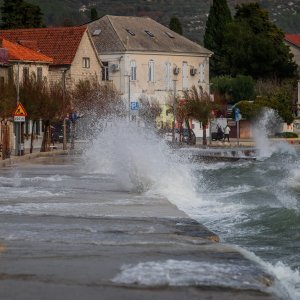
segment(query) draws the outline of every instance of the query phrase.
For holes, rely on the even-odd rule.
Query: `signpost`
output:
[[[133,110],[139,110],[139,102],[130,102],[130,109]]]
[[[24,124],[27,113],[25,109],[21,103],[19,101],[13,114],[14,118],[14,122],[16,122],[16,155],[19,156],[23,155],[24,153]]]
[[[234,118],[237,123],[237,145],[239,145],[239,138],[240,132],[239,132],[240,130],[239,125],[241,124],[239,124],[242,117],[240,111],[240,109],[238,108],[234,108]]]

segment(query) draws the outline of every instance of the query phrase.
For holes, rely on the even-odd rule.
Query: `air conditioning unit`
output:
[[[195,76],[197,73],[197,69],[193,67],[190,69],[190,74],[191,76]]]
[[[180,68],[176,66],[175,68],[174,66],[173,73],[174,75],[178,75],[180,71]]]
[[[112,72],[115,72],[120,71],[120,65],[118,64],[112,64],[111,67]]]

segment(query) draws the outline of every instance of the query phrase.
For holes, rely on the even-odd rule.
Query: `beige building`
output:
[[[289,47],[291,51],[291,52],[294,56],[294,60],[298,66],[299,73],[300,75],[300,34],[286,34],[284,40],[285,42]]]
[[[90,37],[86,26],[82,26],[80,27],[44,28],[19,29],[9,30],[0,30],[0,36],[1,36],[11,41],[50,57],[53,59],[53,63],[49,66],[49,72],[47,75],[49,83],[54,82],[62,81],[65,75],[66,85],[71,88],[77,82],[82,79],[87,79],[96,78],[100,81],[101,64]]]
[[[3,44],[2,40],[0,38],[0,89],[6,82],[7,84],[8,78],[9,65],[8,60],[8,53],[7,49],[3,48],[2,44]]]
[[[298,73],[300,76],[300,34],[286,34],[284,39],[286,44],[288,45],[291,51],[294,56],[294,60],[298,67]],[[300,81],[298,81],[298,92],[296,112],[297,116],[300,116]]]
[[[202,87],[204,91],[209,92],[209,57],[213,54],[210,51],[174,32],[162,25],[147,17],[132,17],[104,16],[104,17],[89,24],[88,28],[96,48],[98,55],[101,59],[103,65],[102,72],[102,81],[112,81],[116,88],[120,91],[130,110],[132,117],[138,114],[137,106],[141,99],[147,99],[150,101],[158,101],[163,107],[164,113],[161,120],[164,125],[172,120],[166,118],[167,103],[172,103],[174,96],[174,89],[176,94],[182,95],[182,91],[191,88],[193,85]]]

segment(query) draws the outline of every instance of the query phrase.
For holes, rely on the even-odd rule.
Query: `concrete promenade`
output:
[[[279,299],[274,293],[273,288],[279,283],[256,263],[246,258],[232,246],[219,242],[219,238],[205,227],[189,218],[186,214],[164,199],[153,199],[143,195],[143,201],[120,202],[120,197],[129,199],[129,195],[112,192],[112,188],[101,190],[99,194],[95,192],[98,182],[84,184],[84,192],[80,188],[80,181],[75,181],[76,193],[63,200],[59,199],[50,200],[59,206],[61,201],[69,201],[70,208],[76,203],[85,203],[85,209],[92,207],[100,194],[103,200],[100,214],[94,217],[82,217],[70,214],[67,206],[66,213],[46,210],[44,214],[1,214],[1,222],[10,228],[21,226],[36,228],[31,239],[2,241],[0,236],[0,283],[1,299],[10,300],[54,300],[109,299],[113,300],[158,299],[207,299],[230,300]],[[52,156],[63,153],[54,151],[29,161],[25,159],[14,161],[16,167],[28,177],[31,173],[35,176],[39,176],[39,171],[50,176],[58,173],[54,166],[61,164],[59,168],[60,175],[75,180],[82,177],[82,172],[71,165],[77,160],[72,156]],[[84,228],[95,228],[99,242],[87,244],[77,238],[70,244],[70,235],[77,227]],[[50,234],[53,227],[62,229],[63,235],[55,238],[56,242],[49,238],[43,239],[43,234]],[[32,200],[26,198],[14,201],[14,205]],[[94,231],[86,232],[85,240],[90,235],[94,235]],[[58,242],[60,238],[67,242]],[[51,157],[43,157],[50,153]]]

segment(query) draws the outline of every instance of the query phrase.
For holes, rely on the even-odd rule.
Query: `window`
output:
[[[200,63],[199,72],[200,78],[200,82],[204,82],[205,80],[205,66],[203,62],[201,65]]]
[[[135,33],[129,29],[126,29],[126,30],[131,36],[135,36]]]
[[[37,70],[37,81],[40,82],[42,81],[43,77],[43,71],[42,67],[38,67]]]
[[[5,82],[4,77],[0,77],[0,89],[4,88],[4,86]]]
[[[82,67],[85,68],[90,68],[90,58],[86,57],[83,57],[82,62]]]
[[[150,82],[154,82],[154,61],[152,60],[150,60],[148,64],[148,81]]]
[[[182,69],[182,88],[183,90],[187,90],[188,88],[188,64],[187,62],[183,62]]]
[[[170,32],[165,32],[165,34],[169,37],[173,39],[175,38],[173,34]]]
[[[172,66],[170,62],[166,62],[165,65],[165,85],[167,91],[168,89],[168,91],[172,89]]]
[[[101,32],[101,29],[97,29],[95,30],[94,30],[92,35],[95,36],[99,36]]]
[[[151,32],[147,30],[144,31],[151,37],[154,37],[154,34]]]
[[[23,67],[23,83],[27,83],[29,80],[29,68],[27,67]]]
[[[102,68],[102,81],[108,81],[109,79],[109,75],[108,62],[102,62],[103,67]]]
[[[131,81],[135,81],[136,79],[136,61],[134,60],[133,59],[130,63],[130,77]]]

